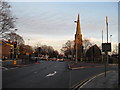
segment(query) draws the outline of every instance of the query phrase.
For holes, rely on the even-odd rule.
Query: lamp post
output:
[[[106,76],[106,64],[108,64],[108,51],[107,50],[105,51],[106,55],[105,66],[105,78]],[[108,42],[108,16],[106,16],[106,23],[107,35],[107,44]]]
[[[75,44],[76,46],[76,64],[78,62],[77,59],[77,43]],[[75,42],[76,42],[76,41],[75,40]]]
[[[112,35],[110,35],[110,41],[112,47]],[[112,49],[111,51],[111,56],[112,54]]]
[[[76,57],[75,62],[78,63],[77,58],[77,46],[76,39],[75,40],[75,45],[76,51],[75,49],[76,53]],[[75,39],[77,37],[77,33],[75,36]],[[73,21],[76,23],[77,23],[77,21]]]
[[[102,31],[102,44],[103,42],[103,29]],[[102,54],[102,63],[103,61],[103,52]],[[102,47],[102,49],[103,49],[103,48]]]

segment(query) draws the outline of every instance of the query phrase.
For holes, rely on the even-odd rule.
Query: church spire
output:
[[[78,13],[78,17],[76,30],[75,39],[75,43],[74,47],[76,52],[76,64],[78,60],[81,60],[82,62],[82,36],[80,24],[80,18]]]
[[[80,19],[79,14],[78,14],[77,27],[76,34],[79,35],[81,34],[81,30],[80,23]]]
[[[80,18],[78,13],[78,17],[76,30],[75,39],[75,43],[80,44],[78,45],[82,45],[82,37],[80,24]]]

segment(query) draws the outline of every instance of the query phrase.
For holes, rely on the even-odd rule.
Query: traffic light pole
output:
[[[16,64],[16,52],[17,42],[14,42],[14,58],[13,63]]]
[[[16,57],[16,49],[14,47],[14,60]]]

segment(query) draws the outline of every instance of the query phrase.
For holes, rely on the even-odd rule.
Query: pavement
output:
[[[106,75],[106,78],[104,74],[104,73],[99,74],[86,81],[85,83],[78,87],[80,88],[77,90],[80,90],[82,88],[118,88],[118,71],[112,70],[113,71],[108,71]]]
[[[16,69],[16,68],[21,67],[22,67],[34,64],[40,64],[40,62],[39,61],[35,63],[36,62],[23,63],[22,64],[22,60],[15,60],[18,62],[15,64],[13,64],[13,60],[5,60],[3,61],[2,62],[2,66],[0,66],[1,69],[2,67],[2,71],[3,70]]]
[[[103,72],[90,77],[85,79],[81,81],[73,87],[72,86],[73,90],[77,90],[76,89],[78,90],[82,88],[117,88],[118,82],[118,73],[117,69],[115,70],[113,70],[107,71],[106,78],[104,74],[105,74],[103,70]],[[100,68],[104,68],[104,64],[91,63],[79,62],[77,64],[74,62],[72,62],[68,64],[69,68],[69,69],[74,70],[81,70],[87,68],[85,69],[90,68],[97,68],[95,69]],[[117,67],[117,64],[108,64],[107,67]]]

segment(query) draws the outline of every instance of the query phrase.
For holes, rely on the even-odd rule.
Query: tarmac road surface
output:
[[[85,79],[99,73],[104,72],[104,67],[90,68],[81,69],[77,70],[72,70],[68,69],[68,61],[63,62],[53,61],[42,61],[38,64],[29,65],[27,66],[13,69],[3,70],[2,73],[2,88],[70,88],[82,80],[86,80]],[[117,70],[117,68],[115,67],[108,67],[107,70]]]

